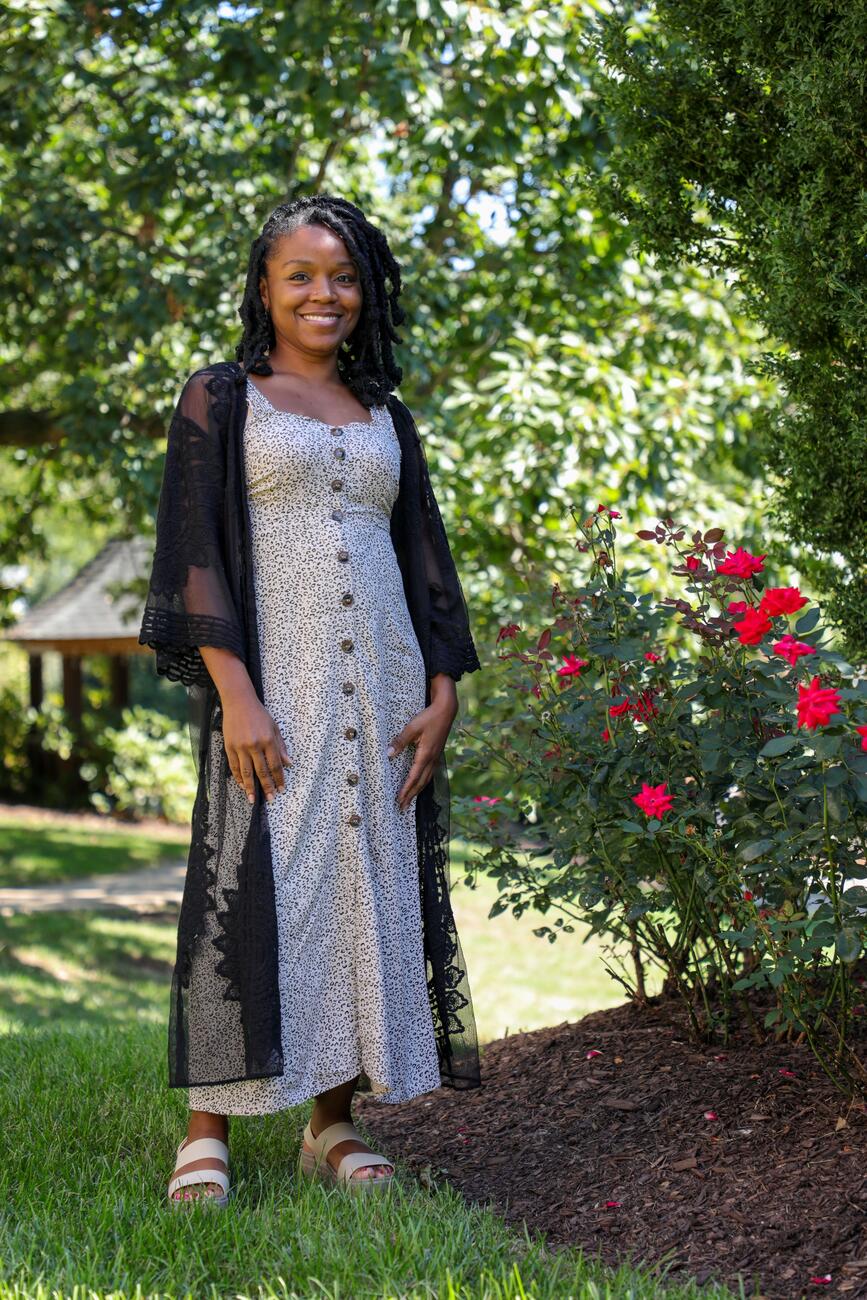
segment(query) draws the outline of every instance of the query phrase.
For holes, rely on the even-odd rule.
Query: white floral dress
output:
[[[268,807],[278,925],[284,1075],[188,1089],[190,1108],[224,1114],[265,1114],[289,1107],[362,1073],[379,1101],[400,1102],[440,1086],[440,1073],[425,974],[414,800],[401,812],[395,800],[412,764],[413,746],[388,759],[388,743],[425,704],[425,666],[408,609],[388,524],[399,487],[401,449],[386,405],[372,407],[372,420],[333,426],[314,418],[277,410],[248,378],[244,451],[250,508],[264,703],[279,728],[294,764],[285,771],[286,787]]]

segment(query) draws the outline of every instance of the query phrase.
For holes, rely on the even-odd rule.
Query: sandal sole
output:
[[[228,1208],[229,1201],[229,1193],[218,1196],[201,1194],[186,1200],[166,1197],[173,1209],[178,1210],[189,1208],[200,1203],[220,1209]]]
[[[327,1160],[318,1161],[313,1152],[307,1152],[302,1149],[299,1154],[299,1170],[304,1177],[313,1180],[317,1179],[331,1186],[336,1186],[354,1193],[363,1193],[371,1188],[380,1192],[386,1191],[395,1179],[393,1174],[382,1177],[351,1178],[346,1182],[340,1179]]]

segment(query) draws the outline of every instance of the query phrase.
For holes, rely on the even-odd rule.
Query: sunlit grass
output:
[[[185,1093],[164,1087],[164,1031],[130,1018],[127,1024],[74,1031],[52,1028],[0,1038],[0,1300],[55,1300],[51,1291],[81,1297],[184,1297],[287,1296],[358,1300],[365,1297],[559,1298],[627,1300],[728,1295],[713,1288],[672,1289],[625,1268],[615,1277],[590,1266],[577,1251],[549,1252],[542,1236],[516,1235],[491,1210],[467,1204],[446,1182],[425,1189],[396,1161],[401,1180],[383,1200],[356,1198],[300,1180],[294,1168],[309,1103],[274,1116],[233,1120],[230,1136],[235,1197],[227,1212],[176,1212],[163,1199],[175,1147],[184,1130]]]
[[[48,822],[0,812],[0,888],[48,884],[88,875],[96,875],[135,870],[155,865],[161,861],[176,861],[185,857],[190,834],[182,828],[169,827],[158,835],[141,831],[132,826],[125,827],[106,819],[104,827],[71,819],[60,822]]]
[[[492,1210],[468,1204],[445,1182],[425,1189],[396,1161],[401,1180],[382,1202],[358,1199],[298,1180],[294,1163],[309,1103],[274,1116],[233,1120],[230,1138],[235,1196],[227,1214],[177,1214],[163,1199],[175,1148],[185,1129],[186,1093],[166,1088],[166,1015],[177,927],[173,913],[145,920],[129,915],[80,911],[0,917],[0,1031],[0,1119],[0,1300],[121,1300],[259,1298],[342,1300],[442,1297],[446,1300],[680,1300],[731,1295],[714,1287],[665,1288],[661,1281],[629,1268],[608,1273],[573,1250],[548,1251],[543,1234],[514,1233]],[[597,939],[582,945],[583,931],[550,944],[532,935],[538,915],[487,917],[497,893],[494,881],[482,880],[474,891],[461,883],[467,846],[454,842],[453,903],[470,976],[481,1041],[561,1021],[622,1000],[622,990],[602,969]],[[63,839],[56,845],[61,879],[76,874],[81,846]]]

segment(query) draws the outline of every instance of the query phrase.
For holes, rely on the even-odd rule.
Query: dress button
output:
[[[332,435],[337,435],[341,434],[343,430],[341,426],[333,426],[329,428]]]
[[[352,605],[354,601],[354,598],[352,594],[347,592],[343,595],[341,603],[347,607]]]
[[[343,682],[342,690],[345,695],[349,695],[353,693],[355,689],[354,682]]]
[[[349,740],[354,740],[357,736],[357,729],[351,726],[350,726],[345,729],[344,734],[345,738]]]
[[[346,453],[344,447],[336,447],[333,451],[334,458],[341,461],[345,459]]]
[[[346,638],[341,641],[340,645],[342,650],[349,652],[353,649],[353,640],[350,638]]]
[[[331,512],[331,518],[334,520],[339,522],[343,520],[343,512],[338,509]]]
[[[347,549],[343,548],[338,550],[337,555],[338,560],[342,562],[348,561],[349,557],[349,553]]]
[[[360,825],[362,818],[358,813],[353,813],[347,819],[350,825],[354,827]]]
[[[341,490],[344,484],[342,479],[333,479],[331,482],[331,488],[335,491]]]
[[[359,776],[357,772],[351,772],[347,774],[347,784],[351,786],[357,785],[359,781]]]

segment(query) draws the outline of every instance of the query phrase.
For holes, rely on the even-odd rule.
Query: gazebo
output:
[[[62,655],[63,700],[70,719],[80,721],[82,713],[82,658],[87,655],[107,655],[110,661],[111,705],[120,710],[129,700],[129,654],[151,654],[149,648],[137,642],[142,613],[140,599],[119,598],[116,587],[148,577],[154,542],[144,537],[113,538],[58,591],[29,609],[15,625],[2,631],[2,639],[19,645],[29,656],[29,703],[39,709],[43,699],[43,653],[52,650]]]

